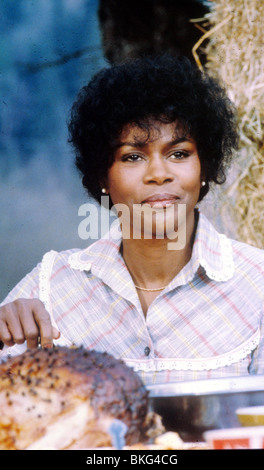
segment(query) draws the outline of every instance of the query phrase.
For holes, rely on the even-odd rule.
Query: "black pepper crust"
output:
[[[145,440],[145,422],[148,411],[148,393],[139,376],[121,360],[115,358],[107,353],[79,348],[55,347],[51,349],[41,349],[29,350],[17,357],[11,358],[4,363],[0,365],[0,391],[12,396],[17,391],[23,395],[27,394],[37,399],[44,400],[48,404],[50,399],[47,395],[48,390],[56,390],[60,397],[61,409],[71,405],[71,394],[83,400],[89,400],[98,418],[105,414],[121,420],[127,425],[126,444],[131,444]],[[8,406],[12,406],[11,398]]]

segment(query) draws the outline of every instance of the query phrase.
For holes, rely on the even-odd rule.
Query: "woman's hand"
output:
[[[39,299],[18,299],[0,307],[0,344],[3,343],[8,346],[11,346],[15,344],[22,344],[27,340],[27,348],[36,348],[40,341],[42,348],[51,348],[53,344],[53,339],[58,339],[60,335],[59,331],[52,327],[50,317],[43,304]]]

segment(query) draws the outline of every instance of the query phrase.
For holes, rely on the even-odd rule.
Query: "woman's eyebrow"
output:
[[[192,142],[192,139],[189,137],[185,135],[184,136],[177,138],[172,141],[168,142],[168,146],[172,146],[185,142]]]
[[[147,140],[142,141],[136,140],[132,142],[126,141],[128,142],[119,142],[116,146],[116,148],[119,148],[125,146],[136,147],[141,148],[147,145],[147,144],[151,141]],[[190,142],[193,140],[189,137],[187,136],[183,136],[170,141],[165,143],[166,145],[171,146],[177,145],[177,144],[185,142]]]
[[[137,147],[141,148],[147,145],[148,141],[145,140],[143,141],[124,142],[119,142],[116,146],[116,148],[119,148],[124,146]]]

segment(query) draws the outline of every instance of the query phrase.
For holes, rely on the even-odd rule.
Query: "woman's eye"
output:
[[[175,159],[180,160],[187,157],[188,155],[188,153],[183,151],[176,151],[174,152],[169,156]]]
[[[125,161],[134,162],[139,161],[143,158],[141,156],[136,154],[133,154],[131,155],[126,156],[122,159]]]

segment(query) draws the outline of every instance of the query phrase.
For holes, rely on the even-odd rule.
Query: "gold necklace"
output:
[[[138,286],[135,285],[136,289],[140,289],[139,290],[151,292],[160,291],[166,288],[167,286],[162,287],[160,288],[156,288],[150,289]]]

